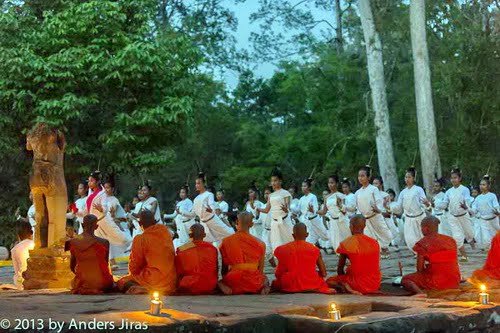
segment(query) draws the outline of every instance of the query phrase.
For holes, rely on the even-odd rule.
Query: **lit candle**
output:
[[[162,302],[159,298],[159,294],[158,292],[154,292],[153,294],[153,298],[151,299],[150,308],[150,314],[155,315],[159,315],[161,312],[162,306]]]
[[[479,294],[479,302],[482,304],[488,304],[489,302],[489,295],[486,291],[486,287],[483,283],[480,287],[481,292]]]
[[[330,306],[329,314],[329,318],[332,320],[339,320],[341,319],[341,315],[340,310],[337,309],[335,303],[331,303]]]

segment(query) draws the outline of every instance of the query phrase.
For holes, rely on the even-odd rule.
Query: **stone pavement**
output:
[[[442,299],[421,298],[398,296],[369,296],[302,294],[288,294],[225,296],[185,296],[163,297],[164,311],[159,317],[148,314],[149,295],[126,295],[116,294],[93,296],[70,295],[67,290],[42,290],[25,292],[13,291],[0,291],[0,331],[7,323],[1,319],[9,319],[11,331],[17,323],[19,328],[43,331],[70,331],[80,329],[94,330],[137,331],[146,328],[160,332],[311,332],[450,332],[500,332],[500,306],[494,304],[483,306],[476,303],[478,292],[475,287],[464,285],[461,291],[450,291],[439,295]],[[388,282],[399,275],[398,260],[402,262],[405,273],[413,272],[414,263],[413,254],[406,249],[392,255],[390,259],[382,261],[385,289],[395,294],[402,293],[396,288],[391,288]],[[470,254],[470,262],[460,265],[464,277],[468,277],[474,269],[481,267],[486,256],[485,252],[475,251]],[[329,321],[327,313],[331,302],[335,302],[342,313],[343,319],[339,322]],[[0,283],[11,283],[12,269],[4,266],[0,271]],[[337,259],[336,255],[323,255],[331,275],[336,267]],[[494,290],[490,292],[492,303],[500,299],[500,290]],[[126,263],[121,263],[117,275],[126,273]],[[266,272],[272,277],[272,267],[266,267]]]

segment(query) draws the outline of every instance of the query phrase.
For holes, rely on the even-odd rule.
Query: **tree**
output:
[[[436,134],[436,130],[432,98],[431,77],[426,37],[425,0],[412,0],[410,4],[410,12],[411,34],[414,70],[414,80],[416,104],[416,109],[418,121],[418,132],[420,156],[422,167],[422,176],[425,188],[431,193],[433,182],[435,175],[441,176],[441,168]]]
[[[381,176],[383,177],[386,188],[391,188],[397,192],[399,191],[399,185],[396,172],[396,168],[389,119],[389,115],[387,102],[382,51],[382,44],[376,28],[369,0],[359,0],[359,9],[363,30],[367,56],[367,63],[372,100],[372,106],[375,112],[374,121],[376,132],[377,157]]]

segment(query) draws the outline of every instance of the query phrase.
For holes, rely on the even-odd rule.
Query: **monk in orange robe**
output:
[[[236,227],[238,232],[223,239],[220,248],[222,259],[222,268],[221,272],[223,277],[219,283],[219,287],[222,292],[227,295],[234,294],[258,293],[267,294],[270,288],[267,278],[263,272],[264,266],[265,250],[266,246],[263,242],[249,233],[249,229],[253,226],[253,215],[247,212],[242,212],[238,214]]]
[[[485,263],[482,269],[474,271],[472,276],[469,281],[474,284],[484,284],[490,289],[500,289],[500,231],[497,231],[496,236],[492,240],[490,249]]]
[[[212,244],[202,241],[206,236],[204,227],[200,224],[195,224],[191,226],[189,235],[192,241],[178,248],[176,258],[176,269],[179,282],[177,292],[183,294],[197,295],[206,294],[212,294],[217,287],[218,277],[218,254],[217,250]]]
[[[77,294],[100,294],[111,290],[114,282],[111,274],[108,260],[109,256],[109,241],[95,236],[94,232],[97,228],[97,217],[93,215],[88,215],[83,218],[83,233],[77,237],[67,241],[66,248],[71,252],[70,267],[75,276],[72,282],[72,293]]]
[[[153,212],[146,210],[142,210],[139,215],[139,224],[145,231],[141,234],[136,236],[133,241],[129,261],[129,275],[122,277],[118,282],[118,287],[121,291],[132,294],[142,294],[155,291],[163,295],[167,295],[175,292],[177,279],[175,267],[175,253],[172,238],[170,233],[166,226],[156,223]]]
[[[306,292],[316,292],[330,294],[335,292],[329,288],[324,279],[326,276],[326,268],[319,249],[311,243],[305,241],[308,236],[307,228],[305,224],[301,223],[294,224],[293,233],[294,241],[280,246],[274,251],[274,255],[278,260],[278,264],[275,273],[276,279],[272,284],[272,289],[279,291],[291,293]]]
[[[428,216],[421,221],[421,229],[424,236],[421,240],[416,243],[413,249],[417,256],[417,272],[403,276],[401,283],[404,288],[417,294],[424,295],[424,290],[435,290],[458,289],[461,278],[457,258],[457,244],[453,238],[438,233],[439,219],[433,216]]]
[[[327,279],[327,283],[330,287],[338,289],[342,292],[346,292],[354,294],[368,294],[373,293],[379,290],[381,281],[380,262],[380,248],[378,242],[374,239],[363,234],[366,224],[366,220],[364,216],[360,215],[354,215],[350,221],[350,228],[352,236],[341,242],[336,252],[340,255],[337,271],[338,275]],[[347,259],[350,261],[350,266],[344,271]]]

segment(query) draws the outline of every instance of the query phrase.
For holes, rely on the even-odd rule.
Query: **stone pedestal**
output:
[[[69,252],[64,252],[64,249],[60,248],[38,248],[30,251],[30,256],[27,262],[27,269],[23,274],[24,281],[23,284],[25,290],[34,289],[67,288],[71,288],[71,282],[74,276],[70,269],[70,256]]]

